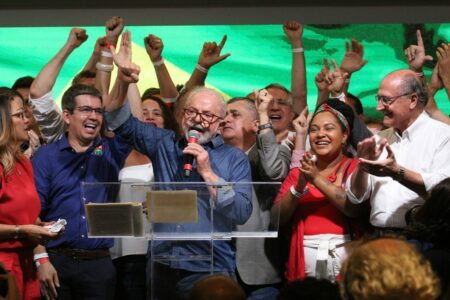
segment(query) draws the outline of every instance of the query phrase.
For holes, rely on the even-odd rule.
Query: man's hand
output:
[[[191,155],[195,158],[196,162],[197,170],[200,175],[204,180],[206,182],[213,183],[217,181],[218,177],[212,169],[210,162],[208,153],[200,144],[196,143],[188,143],[182,153]]]
[[[332,63],[334,67],[334,70],[328,70],[328,72],[325,76],[325,81],[327,84],[327,88],[330,93],[332,93],[332,96],[337,96],[341,94],[343,92],[345,81],[348,77],[348,73],[342,71],[337,64],[333,58]]]
[[[437,49],[436,53],[438,60],[438,73],[444,85],[449,86],[450,84],[450,44],[444,44],[444,43]]]
[[[152,62],[157,62],[161,60],[162,59],[161,55],[164,47],[162,39],[152,34],[150,34],[150,35],[144,38],[144,40],[145,48]]]
[[[112,44],[110,49],[113,56],[114,63],[119,67],[124,65],[127,63],[131,62],[132,56],[131,37],[131,33],[127,30],[122,34],[122,38],[120,47],[119,52],[116,53],[115,45],[114,47]]]
[[[305,107],[301,113],[300,112],[299,116],[292,121],[292,124],[296,132],[296,135],[299,136],[306,137],[308,130],[308,128],[309,122],[312,116],[312,114],[308,114],[308,107]]]
[[[60,288],[59,279],[57,273],[51,262],[47,262],[40,265],[37,270],[38,275],[41,285],[41,291],[43,295],[47,297],[47,299],[52,300],[57,298],[57,288]]]
[[[254,94],[256,99],[255,103],[259,114],[268,112],[268,107],[270,103],[273,99],[273,97],[266,89],[262,89],[258,91],[254,89]]]
[[[433,95],[439,90],[443,88],[444,86],[441,79],[439,75],[439,64],[436,64],[432,72],[432,73],[429,84],[429,88],[432,95]]]
[[[315,79],[315,83],[319,91],[327,91],[328,85],[328,84],[325,79],[326,75],[329,71],[330,69],[328,61],[326,58],[323,58],[324,66],[321,70],[316,76]]]
[[[428,61],[432,61],[433,57],[425,54],[425,50],[420,30],[417,30],[416,35],[417,33],[417,45],[410,45],[404,52],[405,54],[408,58],[408,62],[409,66],[412,71],[420,73],[422,72],[422,68],[425,62]]]
[[[360,157],[360,167],[365,171],[370,174],[381,177],[385,177],[387,176],[392,177],[399,172],[400,168],[396,161],[395,156],[392,150],[388,144],[386,144],[386,149],[388,154],[386,159],[374,161],[375,160],[368,160]]]
[[[105,30],[106,34],[107,42],[115,46],[117,43],[119,37],[123,30],[124,26],[124,21],[122,17],[114,16],[113,16],[105,22]]]
[[[227,39],[227,35],[224,35],[219,45],[216,44],[216,42],[205,42],[204,44],[198,60],[198,64],[203,67],[207,69],[208,69],[214,65],[222,61],[231,55],[230,53],[224,54],[225,55],[220,55],[223,48]]]
[[[81,28],[72,28],[69,35],[67,43],[71,49],[74,49],[78,47],[88,39],[88,35],[87,35],[85,30]]]
[[[283,24],[283,30],[286,35],[288,38],[291,44],[292,48],[298,48],[302,46],[302,40],[301,42],[303,31],[303,25],[296,21],[290,21]]]
[[[350,75],[355,72],[360,70],[367,62],[369,60],[363,60],[364,49],[363,45],[353,38],[351,41],[351,47],[349,43],[350,42],[346,42],[346,52],[342,61],[340,69],[345,73],[347,73]]]
[[[358,158],[367,160],[371,160],[374,161],[378,159],[387,143],[387,139],[382,139],[378,146],[374,136],[366,139],[358,143],[357,148],[357,154]]]

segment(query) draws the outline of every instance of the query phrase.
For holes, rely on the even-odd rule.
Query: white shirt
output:
[[[129,255],[145,255],[147,252],[148,244],[148,240],[144,238],[132,238],[116,238],[113,248],[110,249],[112,259],[119,257]],[[137,165],[123,168],[119,174],[119,180],[123,183],[134,183],[132,182],[140,183],[153,182],[154,178],[153,167],[151,163],[147,163],[149,164]],[[143,202],[146,198],[146,190],[134,190],[130,184],[123,184],[120,189],[119,196],[120,202]],[[149,233],[149,223],[143,218],[143,224],[145,224],[145,233]]]
[[[430,118],[424,111],[401,136],[391,128],[378,133],[380,138],[386,138],[395,156],[397,163],[405,168],[418,173],[422,176],[426,191],[429,192],[437,183],[450,176],[450,126]],[[370,198],[371,207],[370,220],[371,224],[378,227],[389,227],[402,228],[406,227],[405,216],[406,212],[415,205],[424,203],[424,199],[416,193],[389,177],[379,177],[369,174],[367,190],[359,200],[351,191],[351,176],[347,179],[346,191],[350,201],[355,204],[360,203]],[[388,151],[384,150],[379,159],[385,159]]]

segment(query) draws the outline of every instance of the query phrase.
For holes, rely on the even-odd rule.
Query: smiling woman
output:
[[[51,233],[40,225],[36,225],[40,209],[40,204],[33,177],[33,172],[30,161],[20,152],[20,145],[28,139],[25,122],[22,97],[15,91],[8,89],[0,89],[0,212],[0,260],[8,272],[14,274],[20,294],[23,299],[39,299],[40,295],[39,284],[33,262],[33,248],[45,240],[56,237],[56,233]]]
[[[345,155],[344,151],[349,140],[354,116],[351,108],[346,109],[347,105],[343,104],[341,111],[333,108],[326,103],[317,109],[312,118],[309,129],[309,137],[311,145],[311,152],[307,152],[300,161],[300,167],[292,169],[285,180],[275,201],[274,210],[280,209],[280,224],[288,225],[292,227],[291,241],[289,259],[287,263],[286,276],[289,281],[300,279],[309,276],[326,279],[334,281],[339,273],[340,265],[346,254],[345,245],[350,239],[351,228],[345,214],[355,216],[360,212],[356,207],[351,207],[347,201],[343,186],[347,177],[355,168],[358,161]]]

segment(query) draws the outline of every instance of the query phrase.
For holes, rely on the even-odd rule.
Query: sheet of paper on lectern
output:
[[[90,236],[143,236],[144,232],[142,219],[143,208],[141,203],[131,202],[125,202],[123,203],[89,203],[85,205],[86,212],[89,228],[89,232]]]
[[[151,191],[147,193],[147,204],[149,221],[153,223],[198,223],[197,195],[197,191],[193,190],[179,190],[175,191]]]

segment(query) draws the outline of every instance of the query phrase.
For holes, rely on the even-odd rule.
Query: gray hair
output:
[[[425,107],[428,101],[428,93],[425,88],[420,79],[416,76],[412,74],[406,74],[402,80],[401,85],[401,92],[402,94],[415,93],[418,95],[418,99],[420,103]]]
[[[187,98],[185,102],[184,108],[188,107],[193,97],[198,94],[203,93],[208,94],[214,97],[218,100],[220,104],[220,108],[221,112],[220,113],[220,117],[225,117],[226,113],[226,105],[224,97],[218,92],[215,90],[210,88],[202,87],[196,87],[190,91]]]
[[[226,103],[229,104],[230,104],[238,102],[243,102],[245,103],[245,107],[247,110],[251,115],[253,119],[254,120],[259,121],[259,114],[258,112],[254,101],[248,98],[244,97],[236,97],[231,99]]]

